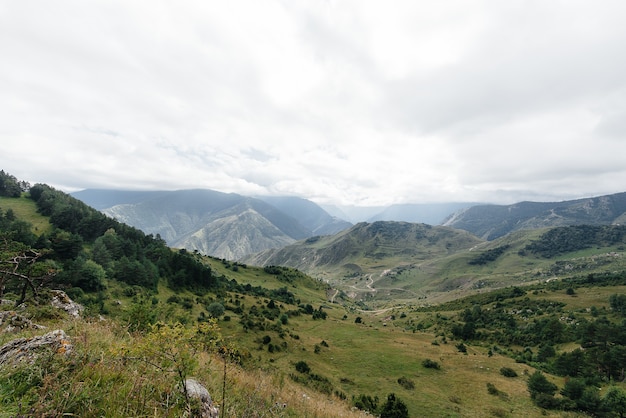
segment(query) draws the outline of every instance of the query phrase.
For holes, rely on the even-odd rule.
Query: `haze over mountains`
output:
[[[322,207],[308,200],[296,197],[252,197],[201,189],[170,191],[129,191],[89,189],[72,194],[77,198],[110,216],[150,234],[159,235],[172,247],[195,250],[208,255],[233,260],[270,249],[277,249],[314,236],[333,235],[352,227],[356,222],[397,221],[445,226],[467,231],[484,240],[493,240],[516,230],[580,224],[602,225],[622,223],[626,218],[626,193],[560,202],[522,202],[511,205],[495,205],[464,203],[409,204],[372,208],[344,207]]]

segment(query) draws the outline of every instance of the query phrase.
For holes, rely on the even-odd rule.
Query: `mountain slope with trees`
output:
[[[466,230],[484,239],[491,240],[501,237],[513,231],[525,229],[537,229],[556,226],[581,225],[608,225],[623,222],[626,209],[626,192],[611,195],[560,202],[522,202],[511,205],[481,205],[473,206],[451,215],[443,224],[454,228]]]

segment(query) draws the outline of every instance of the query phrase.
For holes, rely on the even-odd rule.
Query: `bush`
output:
[[[308,373],[310,372],[310,368],[308,364],[304,361],[298,361],[295,365],[296,372],[297,371],[301,373]]]
[[[422,363],[423,367],[428,368],[440,370],[440,366],[438,362],[428,359],[426,359],[422,361]]]
[[[404,388],[408,390],[411,390],[415,388],[415,385],[413,381],[403,376],[403,377],[398,378],[397,382]]]
[[[495,386],[495,385],[489,382],[486,384],[488,392],[491,395],[499,395],[500,393],[500,392]]]
[[[500,374],[506,377],[508,377],[513,378],[518,376],[518,374],[512,368],[506,367],[502,367],[500,370]]]
[[[382,406],[380,416],[382,418],[408,418],[408,410],[404,402],[397,398],[394,393],[388,394],[387,402]]]
[[[362,394],[357,397],[353,399],[353,405],[360,410],[367,411],[374,413],[378,410],[378,397],[373,398],[368,395]]]

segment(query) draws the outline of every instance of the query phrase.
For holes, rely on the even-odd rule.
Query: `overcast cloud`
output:
[[[231,0],[227,1],[37,1],[0,1],[0,168],[23,180],[48,183],[67,192],[87,188],[156,189],[206,188],[244,194],[296,195],[322,203],[369,205],[458,201],[509,203],[524,200],[564,200],[626,191],[626,1],[611,1],[366,1]]]

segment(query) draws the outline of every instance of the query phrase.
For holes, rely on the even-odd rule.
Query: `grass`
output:
[[[467,355],[456,350],[456,341],[443,342],[436,326],[420,332],[405,331],[403,323],[408,320],[434,322],[435,312],[413,312],[409,307],[381,313],[369,313],[334,305],[326,305],[327,320],[313,320],[310,315],[290,316],[283,337],[273,329],[243,331],[237,315],[229,311],[230,321],[219,320],[222,335],[249,355],[242,365],[227,362],[226,397],[222,397],[224,362],[215,351],[199,353],[193,375],[205,384],[218,405],[224,400],[226,416],[269,416],[298,417],[363,416],[360,412],[351,410],[350,398],[363,394],[378,398],[382,403],[391,392],[407,404],[411,416],[477,417],[482,416],[583,416],[543,411],[532,404],[526,388],[526,378],[534,369],[497,353],[490,356],[487,347],[467,345]],[[107,416],[185,416],[186,406],[176,386],[176,376],[159,370],[147,363],[124,359],[125,347],[138,347],[145,343],[145,334],[130,332],[124,322],[116,320],[59,320],[53,318],[43,321],[50,329],[63,328],[72,338],[76,355],[68,360],[58,359],[38,368],[24,368],[21,373],[0,371],[0,418],[20,414],[19,401],[38,412],[45,408],[88,417],[110,411]],[[625,286],[601,288],[578,288],[574,296],[565,294],[565,290],[528,292],[528,297],[564,301],[567,305],[565,310],[580,310],[594,303],[600,309],[607,306],[608,296],[626,289]],[[156,307],[169,307],[168,316],[175,319],[187,315],[192,321],[204,307],[195,301],[191,310],[164,301],[175,293],[160,286]],[[331,393],[320,393],[310,383],[300,384],[292,379],[297,361],[305,361],[310,367],[310,373],[327,379]],[[111,282],[106,302],[112,316],[119,317],[134,304],[133,297],[124,296],[124,289]],[[279,280],[258,268],[240,273],[254,284]],[[227,294],[226,299],[237,299],[247,306],[262,306],[270,302],[265,298]],[[286,348],[271,353],[259,340],[266,335],[277,345],[286,342]],[[0,344],[16,337],[34,335],[34,330],[15,335],[0,334]],[[509,379],[500,374],[502,366],[515,370],[519,377]],[[436,361],[441,366],[439,370],[423,367],[425,359]],[[324,300],[324,290],[312,291],[314,295],[314,305]],[[415,383],[415,389],[403,387],[397,380],[402,377]],[[176,296],[202,299],[210,296],[186,292]],[[297,306],[282,304],[282,311],[295,310]],[[562,388],[564,383],[562,378],[551,378]],[[114,304],[114,294],[121,297],[121,305]],[[398,320],[400,313],[407,313],[406,319]],[[436,315],[455,315],[453,310]],[[362,317],[362,324],[354,323],[357,316]],[[13,388],[23,388],[19,394]]]
[[[47,217],[40,215],[37,211],[35,202],[23,195],[18,198],[0,197],[0,208],[5,212],[9,209],[13,210],[17,218],[28,222],[32,224],[32,231],[37,235],[41,235],[43,232],[47,234],[51,232],[52,226],[49,222]]]

